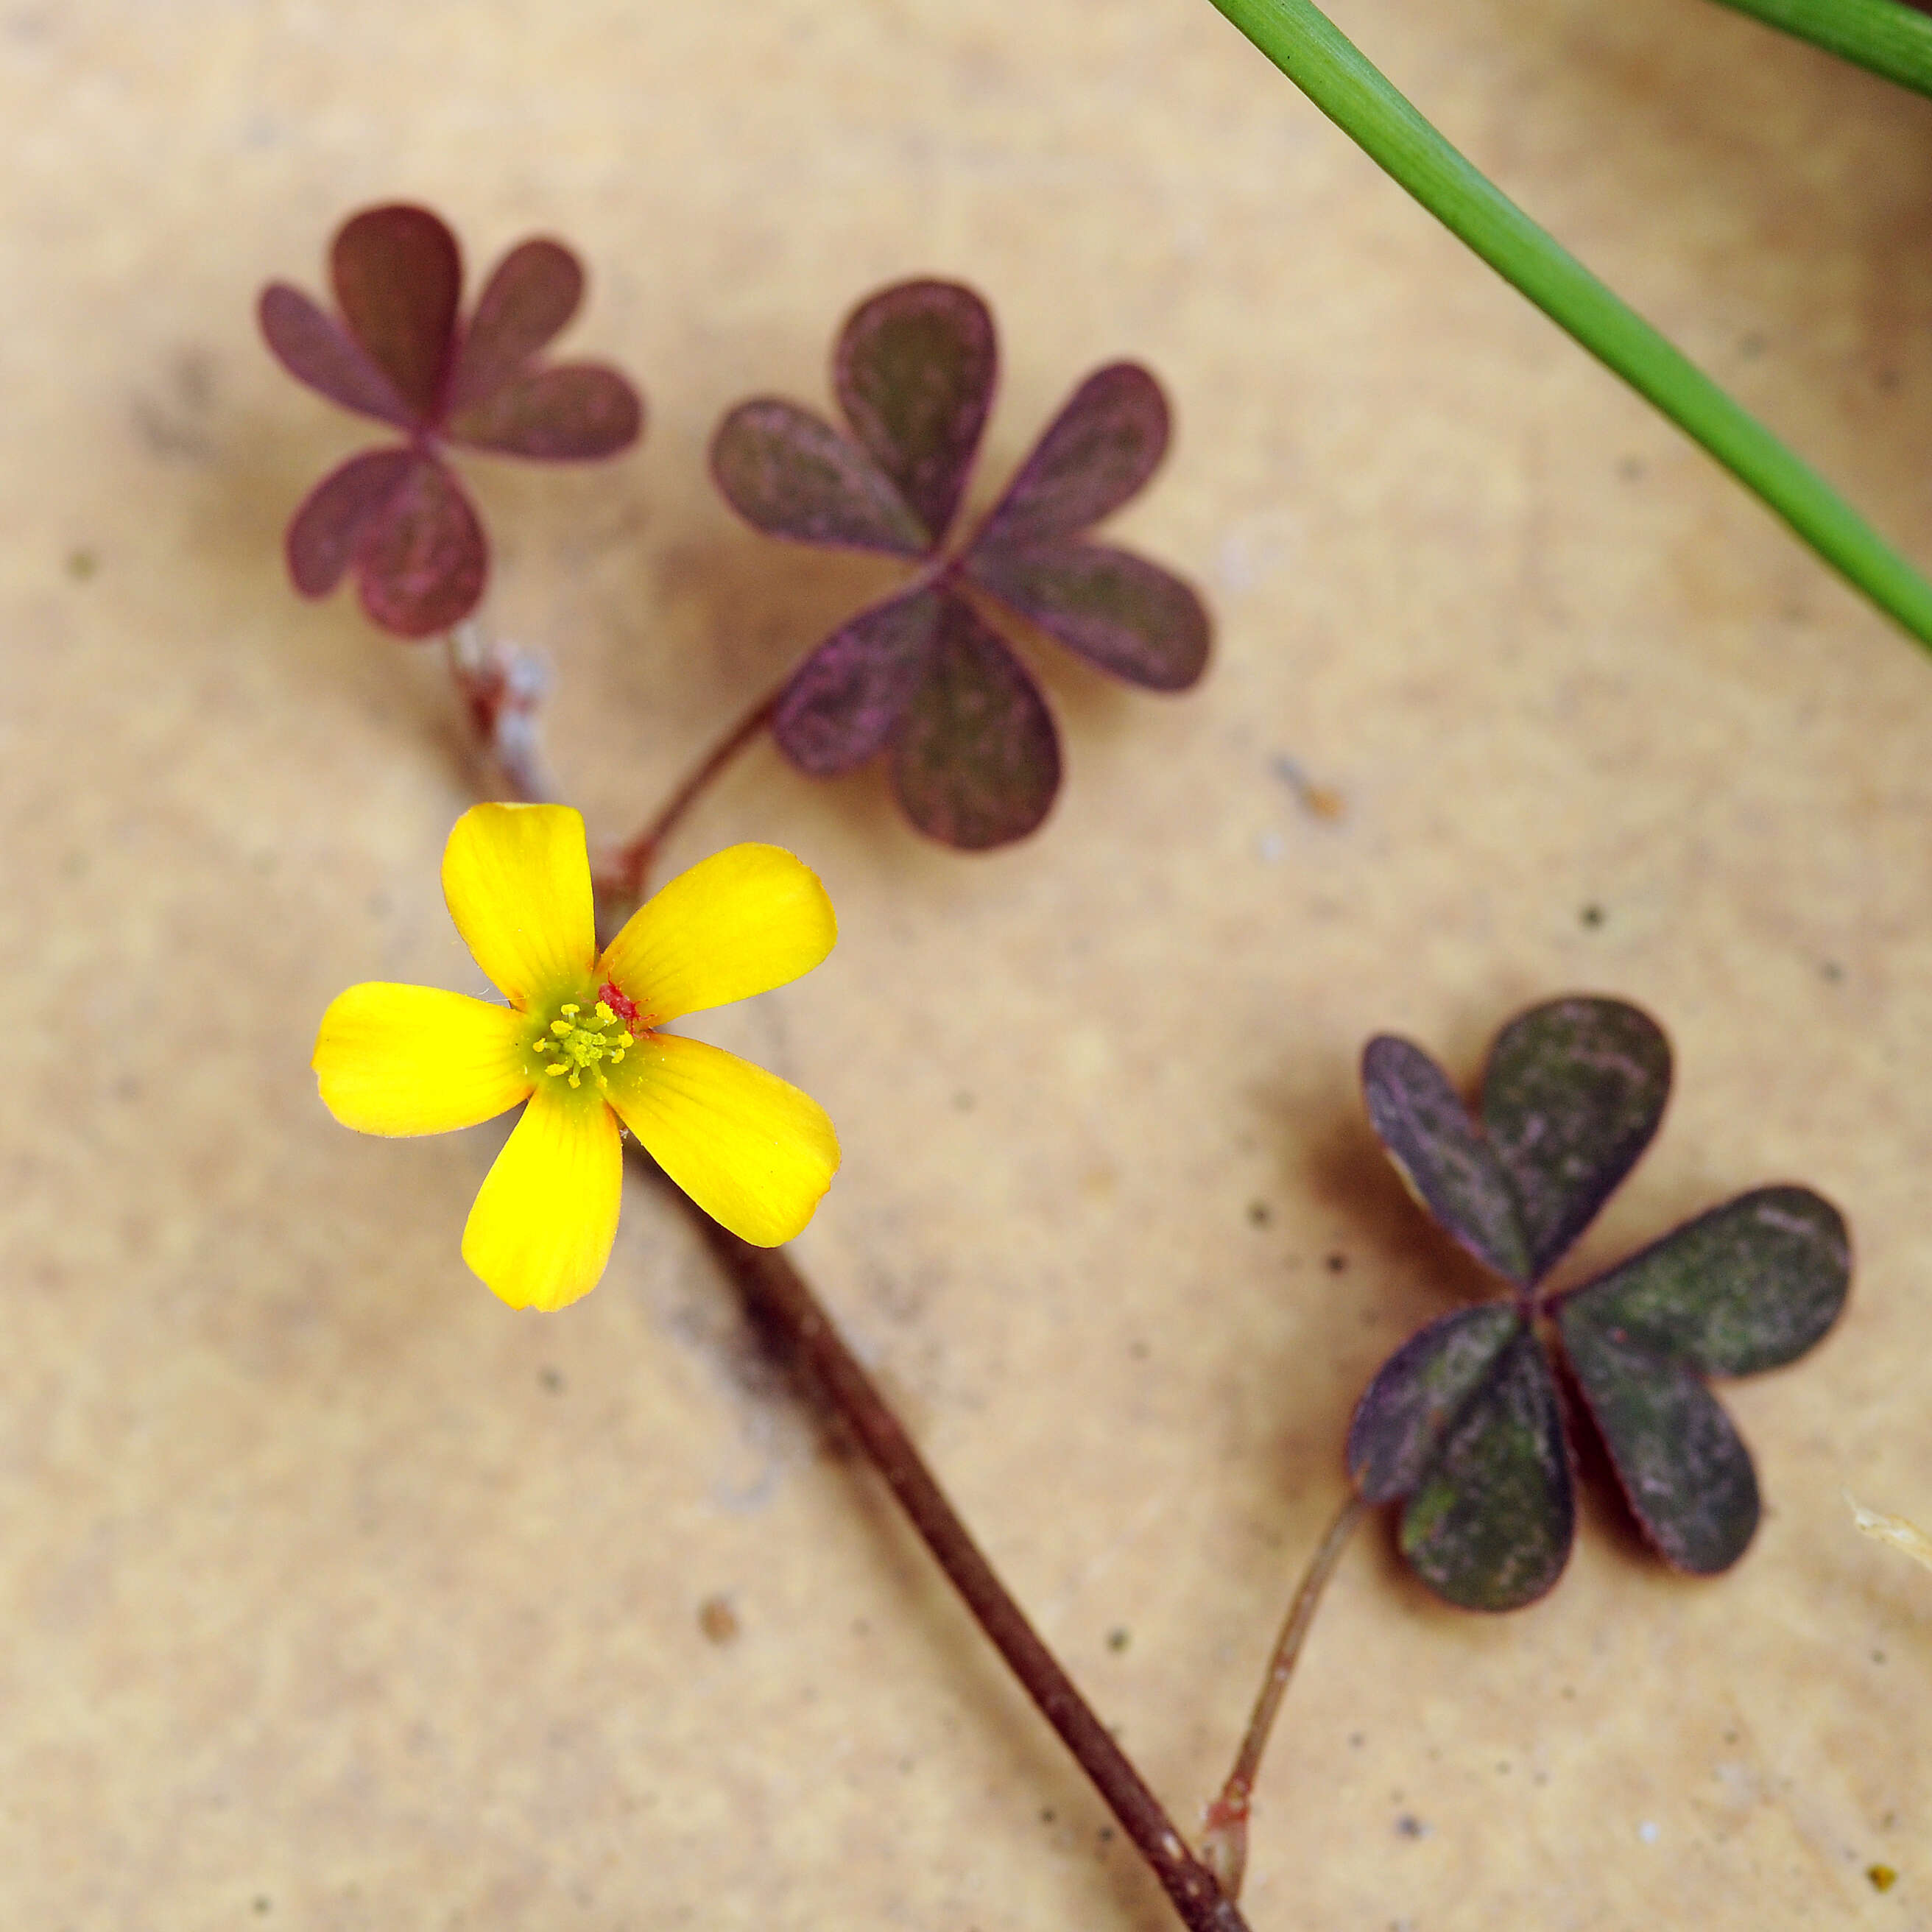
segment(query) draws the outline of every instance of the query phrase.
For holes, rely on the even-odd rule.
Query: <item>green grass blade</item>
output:
[[[1909,88],[1932,94],[1932,19],[1894,0],[1719,0],[1719,3],[1745,14]]]
[[[1829,565],[1925,646],[1932,649],[1932,586],[1819,476],[1504,196],[1441,135],[1310,0],[1213,0],[1213,4],[1399,184],[1592,354],[1689,434],[1764,502]],[[1834,0],[1834,6],[1850,12],[1855,0]]]

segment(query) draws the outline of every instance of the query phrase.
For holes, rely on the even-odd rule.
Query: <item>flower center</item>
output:
[[[544,1070],[548,1077],[566,1078],[572,1088],[580,1087],[587,1071],[601,1088],[604,1083],[604,1064],[616,1066],[634,1042],[634,1036],[607,1000],[599,999],[587,1015],[576,1002],[563,1004],[547,1032],[534,1042],[534,1052],[549,1057]]]

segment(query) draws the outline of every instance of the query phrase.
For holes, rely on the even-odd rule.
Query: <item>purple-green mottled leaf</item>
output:
[[[304,293],[287,284],[276,283],[264,289],[258,304],[258,319],[266,344],[284,368],[298,380],[343,406],[400,427],[408,427],[411,416],[386,375],[336,320]]]
[[[1699,1574],[1715,1574],[1734,1563],[1749,1544],[1760,1518],[1759,1492],[1749,1452],[1723,1408],[1688,1364],[1662,1358],[1640,1348],[1596,1318],[1587,1304],[1568,1297],[1559,1319],[1564,1342],[1580,1392],[1604,1440],[1624,1497],[1642,1529],[1667,1562],[1679,1569]]]
[[[536,237],[514,247],[499,263],[485,286],[463,338],[449,387],[449,412],[452,416],[484,402],[514,377],[568,323],[580,303],[585,284],[582,268],[574,253],[555,240]]]
[[[1514,1282],[1526,1285],[1530,1277],[1529,1258],[1510,1184],[1496,1154],[1475,1126],[1443,1070],[1419,1047],[1394,1036],[1380,1036],[1370,1042],[1364,1054],[1360,1075],[1371,1124],[1410,1190],[1438,1221],[1478,1259]]]
[[[311,598],[326,596],[337,586],[355,555],[358,540],[365,526],[400,488],[419,459],[405,448],[366,451],[348,460],[317,484],[296,511],[287,529],[284,548],[290,577],[299,592]]]
[[[546,460],[591,460],[612,455],[638,440],[642,425],[642,406],[638,394],[622,375],[604,364],[558,364],[514,378],[449,422],[447,432],[453,440],[476,448]]]
[[[983,301],[968,287],[940,280],[920,279],[886,288],[862,303],[845,322],[835,354],[833,376],[836,396],[860,442],[896,485],[934,544],[944,536],[957,508],[990,406],[996,376],[997,354],[993,320]]]
[[[1122,362],[1102,368],[1082,382],[1042,436],[988,518],[976,542],[989,548],[1028,548],[1083,532],[1132,497],[1144,485],[1165,452],[1169,432],[1169,411],[1155,376],[1140,365]]]
[[[1443,1431],[1439,1444],[1411,1490],[1398,1529],[1398,1545],[1419,1577],[1444,1599],[1462,1607],[1491,1612],[1517,1608],[1543,1595],[1553,1586],[1568,1560],[1575,1528],[1574,1490],[1559,1400],[1544,1347],[1526,1324],[1518,1322],[1514,1336],[1492,1358],[1484,1375]]]
[[[1162,692],[1184,691],[1197,681],[1206,666],[1210,627],[1204,607],[1190,586],[1152,562],[1130,552],[1089,543],[1070,541],[1027,550],[976,548],[966,561],[968,574],[1068,647],[1104,670],[1142,687]]]
[[[445,630],[469,615],[479,602],[487,576],[488,550],[482,530],[460,486],[449,471],[434,460],[422,458],[376,514],[364,525],[354,560],[361,601],[372,620],[396,634],[414,639]]]
[[[928,538],[896,488],[862,449],[824,420],[782,399],[759,398],[737,406],[722,421],[712,440],[710,458],[713,478],[727,500],[755,529],[808,543],[920,556],[928,548]]]
[[[1538,1280],[1580,1234],[1647,1146],[1656,1130],[1667,1097],[1671,1075],[1670,1045],[1657,1024],[1637,1007],[1609,998],[1579,996],[1552,1001],[1519,1015],[1504,1028],[1492,1048],[1482,1091],[1481,1125],[1511,1183],[1528,1251],[1531,1280]]]
[[[1832,1326],[1844,1305],[1850,1285],[1850,1256],[1846,1223],[1832,1204],[1803,1187],[1782,1184],[1754,1190],[1682,1226],[1599,1279],[1559,1298],[1556,1305],[1566,1338],[1572,1323],[1586,1324],[1649,1355],[1684,1362],[1705,1374],[1741,1376],[1783,1366],[1808,1351]]]
[[[338,304],[352,334],[387,376],[416,423],[428,424],[436,418],[454,330],[461,282],[460,257],[455,238],[442,220],[427,208],[398,203],[363,211],[346,222],[332,244],[332,275]]]
[[[821,644],[802,664],[783,692],[773,718],[773,734],[781,749],[798,766],[812,776],[830,777],[855,769],[886,748],[929,670],[942,604],[939,593],[928,589],[896,597],[860,614]]]
[[[1034,682],[996,635],[957,596],[944,596],[927,675],[920,685],[895,741],[893,768],[896,790],[909,819],[926,835],[959,849],[981,850],[1011,842],[1035,830],[1052,805],[1060,779],[1059,752],[1053,720]]]
[[[1491,1303],[1460,1310],[1438,1319],[1415,1334],[1385,1362],[1358,1402],[1347,1439],[1346,1460],[1350,1477],[1366,1502],[1386,1502],[1413,1490],[1438,1452],[1444,1435],[1526,1325],[1510,1303]]]

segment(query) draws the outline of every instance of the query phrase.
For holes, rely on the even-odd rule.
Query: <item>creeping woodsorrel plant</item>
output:
[[[443,632],[469,616],[481,600],[488,574],[488,541],[460,482],[442,456],[444,444],[553,462],[610,456],[638,440],[644,416],[638,394],[616,370],[598,363],[538,366],[535,358],[572,319],[581,301],[585,278],[576,256],[559,242],[536,238],[516,246],[494,269],[466,323],[458,315],[463,271],[458,242],[448,227],[429,209],[399,203],[362,211],[338,230],[329,254],[337,316],[289,284],[272,284],[260,299],[259,321],[270,349],[292,376],[334,402],[404,432],[406,442],[358,454],[322,479],[298,508],[286,531],[286,554],[292,580],[305,596],[325,596],[352,569],[364,611],[382,628],[410,639]]]
[[[1642,1154],[1655,1132],[1669,1090],[1671,1058],[1664,1033],[1638,1008],[1612,999],[1573,996],[1529,1010],[1508,1024],[1493,1043],[1474,1118],[1437,1064],[1410,1042],[1384,1035],[1367,1046],[1361,1076],[1372,1123],[1409,1188],[1444,1228],[1510,1288],[1510,1296],[1440,1317],[1390,1358],[1360,1401],[1348,1438],[1349,1474],[1367,1502],[1406,1498],[1398,1540],[1416,1574],[1450,1602],[1496,1611],[1530,1602],[1552,1586],[1568,1559],[1574,1525],[1572,1467],[1555,1365],[1564,1362],[1640,1528],[1667,1562],[1686,1572],[1714,1574],[1741,1556],[1759,1522],[1759,1496],[1750,1453],[1704,1378],[1755,1372],[1792,1362],[1822,1337],[1842,1308],[1850,1279],[1847,1232],[1836,1208],[1802,1186],[1762,1186],[1711,1210],[1586,1285],[1552,1295],[1540,1284]]]
[[[757,398],[733,409],[716,432],[710,460],[718,487],[739,513],[760,531],[809,544],[886,552],[920,566],[908,586],[850,620],[814,649],[778,697],[772,728],[787,757],[812,776],[833,776],[887,754],[901,806],[920,831],[958,848],[982,849],[1022,838],[1042,822],[1060,782],[1058,736],[1043,698],[1002,636],[1035,628],[1108,674],[1154,692],[1185,691],[1205,668],[1210,629],[1202,602],[1185,582],[1136,554],[1088,541],[1086,532],[1142,490],[1166,450],[1170,416],[1159,382],[1140,364],[1121,362],[1097,370],[1078,386],[988,514],[962,536],[954,527],[994,394],[998,355],[992,313],[971,289],[924,279],[889,286],[862,302],[843,325],[832,358],[832,386],[850,433],[788,400]]]

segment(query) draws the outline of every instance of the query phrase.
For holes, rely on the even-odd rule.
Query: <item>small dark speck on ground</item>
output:
[[[975,1104],[975,1096],[970,1091],[961,1089],[952,1096],[952,1105],[956,1110],[963,1113],[972,1111]]]
[[[1884,1864],[1875,1863],[1867,1868],[1866,1876],[1874,1890],[1882,1893],[1889,1892],[1897,1882],[1898,1875],[1895,1869]]]
[[[727,1597],[716,1594],[705,1600],[698,1608],[698,1618],[699,1629],[709,1642],[722,1646],[735,1641],[742,1628],[736,1615]]]
[[[1250,1224],[1257,1228],[1266,1227],[1271,1219],[1270,1210],[1266,1202],[1257,1200],[1250,1202],[1246,1210],[1247,1218]]]
[[[1419,1840],[1428,1835],[1429,1828],[1426,1823],[1412,1814],[1405,1813],[1398,1816],[1394,1824],[1395,1832],[1400,1836],[1412,1840]]]
[[[1333,1274],[1339,1274],[1346,1270],[1348,1263],[1346,1254],[1338,1250],[1329,1252],[1325,1258],[1324,1264],[1328,1271]]]
[[[1056,1813],[1052,1807],[1042,1807],[1040,1814],[1040,1820],[1044,1825],[1052,1825],[1056,1820]]]
[[[272,1901],[266,1895],[257,1895],[253,1901],[253,1910],[259,1916],[265,1916],[272,1910]]]
[[[565,1378],[560,1372],[553,1366],[546,1366],[540,1369],[538,1377],[540,1384],[548,1391],[553,1394],[561,1393],[565,1387]]]
[[[1109,1630],[1106,1641],[1110,1651],[1118,1653],[1126,1651],[1130,1642],[1130,1633],[1125,1626],[1118,1626]]]
[[[91,580],[99,572],[100,560],[98,553],[90,548],[82,546],[72,550],[66,560],[67,573],[74,581],[83,583]]]
[[[1339,790],[1311,781],[1295,760],[1283,753],[1270,760],[1273,773],[1289,787],[1301,808],[1310,817],[1328,824],[1340,820],[1346,814],[1346,802]]]
[[[1819,969],[1820,976],[1827,984],[1840,984],[1844,978],[1844,969],[1838,962],[1827,959],[1821,963]]]
[[[1605,924],[1606,916],[1604,908],[1598,903],[1592,902],[1582,906],[1579,914],[1580,925],[1586,928],[1593,930],[1600,928]]]

